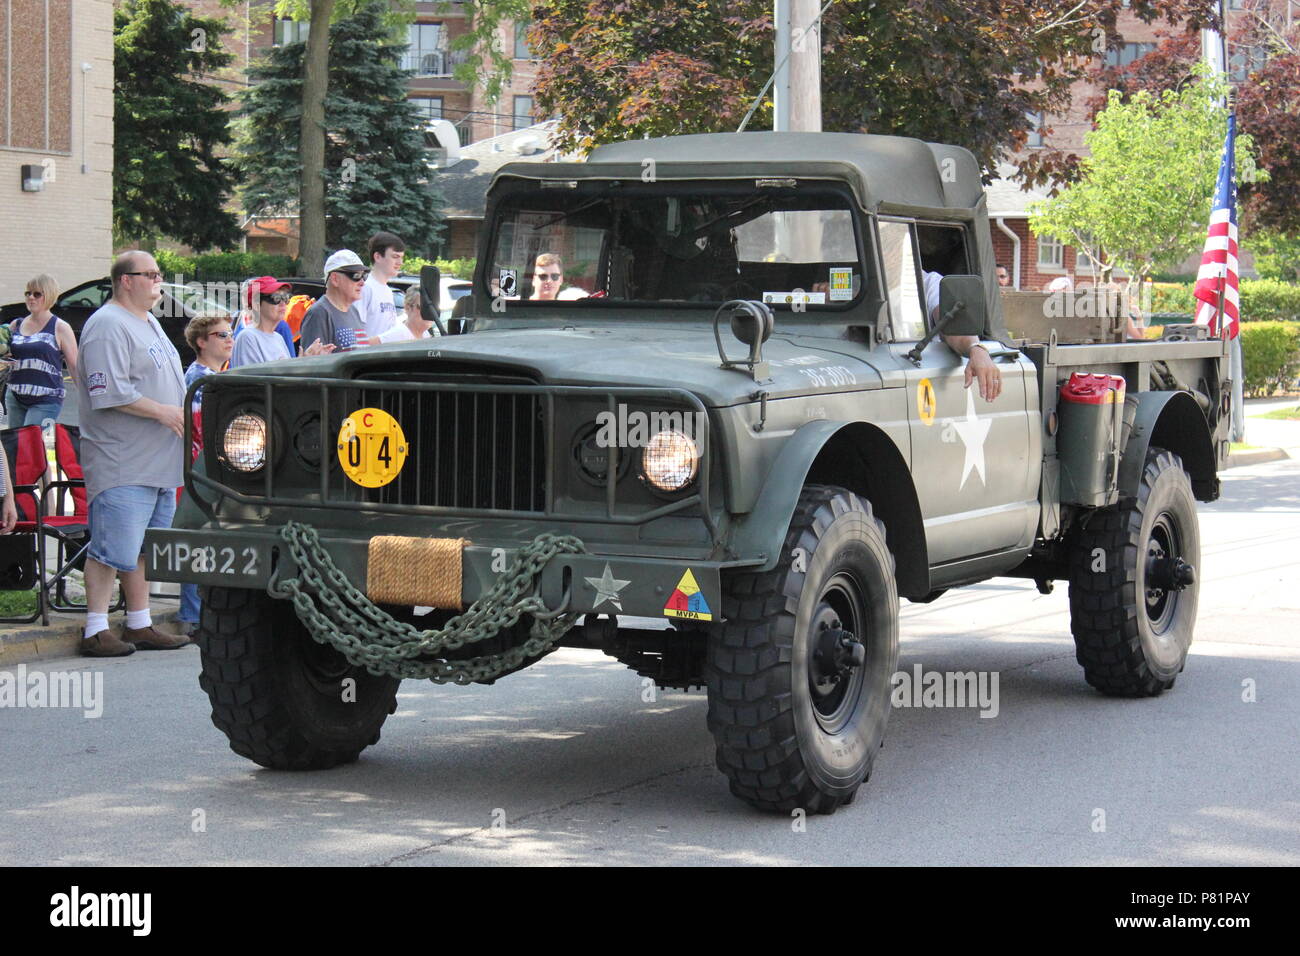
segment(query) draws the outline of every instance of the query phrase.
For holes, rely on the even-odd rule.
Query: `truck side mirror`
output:
[[[948,275],[941,278],[939,311],[943,335],[983,335],[987,317],[983,278],[976,275]],[[958,310],[946,322],[942,322],[954,309]]]
[[[420,305],[422,318],[428,322],[436,322],[439,316],[438,304],[440,297],[440,271],[438,267],[433,265],[423,265],[420,271]]]

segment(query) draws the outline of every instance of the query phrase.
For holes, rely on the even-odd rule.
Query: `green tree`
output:
[[[1052,198],[1031,207],[1030,225],[1036,234],[1050,236],[1080,249],[1104,275],[1116,265],[1135,278],[1144,277],[1157,267],[1174,265],[1203,247],[1227,123],[1227,110],[1218,105],[1226,90],[1222,80],[1199,65],[1194,68],[1195,81],[1157,95],[1143,89],[1125,100],[1119,91],[1111,91],[1109,105],[1096,116],[1096,127],[1084,137],[1090,154],[1080,161],[1080,176]],[[1239,181],[1256,175],[1250,136],[1238,135],[1236,143],[1236,168]]]
[[[199,17],[172,0],[126,0],[114,11],[114,145],[113,218],[115,235],[122,241],[142,240],[151,244],[157,237],[169,237],[199,250],[234,246],[240,235],[236,217],[223,208],[234,188],[233,171],[218,153],[230,143],[228,97],[222,90],[201,77],[226,67],[233,57],[222,48],[222,37],[229,31],[222,20]]]
[[[441,197],[432,179],[418,108],[406,99],[406,74],[397,65],[405,46],[385,43],[390,37],[383,4],[372,4],[333,24],[329,32],[330,73],[324,113],[325,149],[321,166],[326,229],[323,247],[363,249],[369,236],[382,228],[402,235],[414,255],[433,255],[441,229]],[[297,121],[302,112],[302,66],[307,44],[299,43],[275,47],[268,61],[251,70],[252,85],[242,98],[239,167],[244,179],[240,197],[249,213],[261,215],[289,214],[296,206],[304,163],[297,149]],[[303,269],[312,275],[318,267],[303,261]]]
[[[821,30],[824,129],[841,131],[889,133],[963,145],[972,150],[986,170],[1023,145],[1035,125],[1030,112],[1062,112],[1071,99],[1071,85],[1085,74],[1090,59],[1120,38],[1115,25],[1124,8],[1143,21],[1200,24],[1212,17],[1213,0],[1082,0],[1064,5],[1025,0],[874,0],[870,3],[841,1],[827,8]],[[619,0],[553,0],[537,7],[530,39],[541,58],[535,94],[542,111],[559,117],[558,147],[582,150],[604,142],[650,134],[735,130],[774,67],[770,0],[667,0],[649,5]],[[770,99],[751,122],[752,129],[770,123]]]
[[[1257,230],[1251,233],[1245,243],[1246,248],[1253,253],[1255,269],[1261,277],[1289,281],[1294,281],[1300,273],[1300,237],[1283,235],[1278,232]]]

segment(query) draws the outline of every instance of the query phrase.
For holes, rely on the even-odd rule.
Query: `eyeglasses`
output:
[[[227,331],[207,333],[211,336],[223,339],[228,339],[232,338],[234,334],[233,331],[227,330]]]
[[[538,280],[542,280],[559,281],[563,275],[562,273],[536,273],[535,276]]]
[[[136,276],[141,276],[149,278],[152,280],[160,280],[163,278],[163,274],[158,271],[138,271],[122,273],[123,275]]]
[[[340,274],[355,282],[360,282],[366,279],[368,273],[365,271],[361,271],[357,272],[353,271],[337,270],[339,275]]]
[[[28,290],[23,293],[25,297],[39,298],[43,298],[43,292],[38,290],[36,291]]]

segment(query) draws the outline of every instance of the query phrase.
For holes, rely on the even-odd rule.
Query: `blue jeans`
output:
[[[113,487],[100,492],[90,501],[88,519],[91,541],[88,554],[95,561],[122,572],[135,571],[142,555],[145,533],[148,528],[171,527],[176,505],[175,489],[132,485]]]
[[[178,614],[178,620],[185,623],[197,623],[200,618],[200,599],[197,585],[192,583],[182,583],[180,593],[180,608]]]
[[[47,419],[58,420],[63,404],[62,399],[47,399],[34,404],[26,404],[19,400],[13,391],[9,390],[6,394],[5,402],[9,429],[31,424],[41,425]]]

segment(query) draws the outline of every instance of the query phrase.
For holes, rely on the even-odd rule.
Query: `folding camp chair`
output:
[[[11,536],[6,536],[0,549],[0,586],[5,590],[29,590],[37,587],[37,608],[31,615],[0,618],[5,623],[30,623],[39,618],[48,626],[48,614],[44,602],[41,527],[38,523],[40,507],[40,491],[48,464],[42,431],[39,425],[29,425],[20,428],[0,430],[0,440],[4,448],[15,498],[18,521]]]

